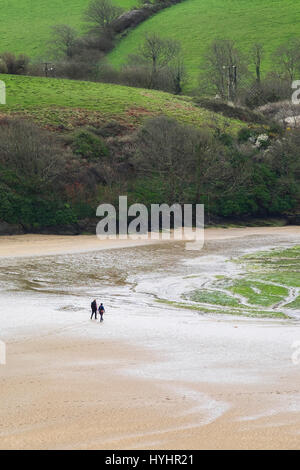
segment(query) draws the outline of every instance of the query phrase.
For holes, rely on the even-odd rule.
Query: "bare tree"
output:
[[[24,184],[34,192],[38,193],[46,190],[51,185],[55,184],[57,180],[65,171],[69,155],[62,150],[53,136],[44,131],[40,130],[36,125],[25,121],[9,121],[7,125],[0,127],[0,181],[3,175],[3,168],[14,174],[18,184]]]
[[[88,23],[90,32],[99,36],[112,36],[113,32],[113,24],[116,19],[123,13],[123,9],[115,5],[109,0],[91,0],[90,4],[85,12],[84,17],[85,21]]]
[[[294,129],[286,135],[284,139],[274,141],[264,156],[265,159],[270,165],[278,177],[276,184],[277,190],[282,186],[283,194],[290,190],[297,194],[298,202],[300,197],[300,134],[299,129]]]
[[[133,162],[137,172],[142,175],[149,178],[157,178],[165,200],[169,203],[177,202],[182,203],[188,199],[198,201],[209,192],[209,187],[219,175],[224,178],[225,174],[222,162],[220,147],[210,132],[179,123],[175,120],[165,116],[160,116],[148,120],[138,134],[137,143],[137,150]]]
[[[56,25],[52,27],[52,31],[51,38],[49,42],[50,50],[51,54],[56,58],[60,57],[70,59],[72,59],[76,53],[76,48],[78,37],[76,30],[67,25],[62,24],[60,25]]]
[[[182,202],[184,198],[184,192],[191,182],[197,147],[197,130],[180,124],[176,121],[165,116],[161,116],[147,120],[145,126],[138,132],[137,147],[137,152],[133,160],[133,163],[138,173],[149,178],[156,177],[161,181],[162,189],[166,198],[166,202],[172,203],[177,202]]]
[[[256,74],[256,80],[257,84],[261,84],[261,65],[264,53],[264,49],[262,44],[256,43],[253,47],[251,52],[252,60],[255,66]]]
[[[140,47],[136,55],[131,56],[130,60],[137,64],[144,65],[149,68],[149,79],[148,88],[157,88],[158,75],[163,69],[167,69],[171,64],[175,65],[175,61],[179,58],[181,47],[179,42],[175,40],[167,38],[162,38],[156,34],[146,34],[144,43]],[[181,77],[181,71],[177,70],[180,72],[180,79]]]
[[[205,55],[205,59],[202,66],[202,72],[200,76],[200,82],[203,81],[207,92],[207,81],[215,91],[224,99],[234,100],[238,87],[245,79],[248,73],[248,69],[244,58],[232,40],[215,40],[210,46]]]
[[[187,78],[187,73],[186,69],[182,55],[179,54],[171,63],[170,68],[171,75],[174,87],[174,93],[177,94],[181,94],[182,92],[182,88],[184,83]]]
[[[294,39],[282,45],[275,51],[274,56],[275,61],[279,75],[283,78],[288,78],[291,82],[295,79],[296,75],[300,68],[300,40]]]

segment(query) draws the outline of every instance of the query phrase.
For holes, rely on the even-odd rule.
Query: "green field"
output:
[[[190,76],[187,89],[190,89],[197,85],[197,78],[199,74],[199,68],[204,52],[211,41],[217,38],[234,39],[246,53],[255,42],[263,43],[266,52],[264,66],[265,71],[269,70],[272,62],[271,54],[278,46],[290,38],[298,35],[300,31],[300,0],[183,0],[183,2],[162,11],[140,25],[119,42],[115,50],[110,53],[110,62],[118,67],[125,62],[128,55],[134,52],[142,41],[146,33],[155,32],[181,41],[188,71]],[[52,25],[65,23],[83,29],[82,14],[90,0],[66,0],[62,2],[58,0],[1,0],[0,52],[7,50],[18,53],[25,53],[34,58],[47,59],[47,43]],[[126,10],[137,4],[136,0],[114,0]]]
[[[197,78],[199,74],[199,67],[204,52],[209,44],[215,39],[233,39],[241,46],[242,51],[247,51],[256,42],[263,44],[266,52],[265,70],[271,67],[271,53],[281,44],[290,38],[299,36],[300,30],[300,0],[184,0],[183,2],[159,13],[142,24],[130,33],[126,38],[121,41],[117,47],[110,55],[111,63],[118,66],[125,62],[127,55],[134,52],[142,41],[146,33],[153,32],[176,39],[181,41],[188,71],[190,75],[189,88],[197,85]]]
[[[66,24],[78,28],[82,27],[82,15],[90,0],[1,0],[0,51],[9,51],[17,53],[25,53],[34,58],[47,58],[46,53],[48,38],[49,40],[50,27],[57,24]],[[115,3],[126,9],[128,9],[135,4],[135,0],[115,0]]]
[[[0,106],[0,113],[13,113],[26,115],[45,125],[62,125],[68,128],[75,126],[85,125],[97,121],[116,120],[129,127],[138,125],[147,117],[154,115],[164,114],[196,127],[203,126],[209,126],[213,119],[215,124],[215,119],[224,120],[224,118],[196,106],[186,97],[177,97],[167,93],[109,84],[46,78],[0,75],[0,79],[6,83],[7,95],[7,106]],[[233,133],[243,124],[232,120],[230,125]]]

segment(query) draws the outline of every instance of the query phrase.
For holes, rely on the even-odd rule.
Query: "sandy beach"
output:
[[[49,256],[47,255],[92,252],[90,251],[133,247],[161,243],[160,241],[154,240],[100,240],[94,235],[67,236],[51,235],[33,235],[4,236],[0,236],[0,257]],[[286,226],[284,227],[253,227],[222,229],[224,228],[210,228],[205,230],[205,240],[225,240],[231,238],[238,238],[246,236],[261,236],[270,234],[277,235],[284,234],[287,236],[290,234],[300,236],[300,226]]]
[[[200,267],[202,256],[208,268],[210,263],[223,269],[224,259],[254,250],[300,243],[300,227],[208,229],[205,234],[206,247],[203,253],[187,253],[179,242],[101,242],[92,236],[69,237],[29,235],[0,238],[1,276],[1,340],[6,342],[8,364],[0,366],[0,449],[300,449],[300,366],[292,363],[292,344],[300,339],[299,321],[245,318],[225,315],[204,315],[184,309],[180,310],[154,302],[157,295],[169,295]],[[108,311],[103,325],[89,320],[89,302],[94,296],[104,301]]]

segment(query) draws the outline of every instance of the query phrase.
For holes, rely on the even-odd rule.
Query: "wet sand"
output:
[[[0,257],[45,256],[66,253],[76,253],[91,252],[97,250],[104,250],[133,247],[161,243],[160,241],[152,240],[99,240],[95,235],[64,236],[52,235],[20,235],[16,236],[0,236]],[[261,235],[291,234],[300,236],[300,226],[287,226],[285,227],[259,227],[231,228],[227,229],[219,228],[210,228],[205,230],[205,240],[223,240],[248,236]]]
[[[145,362],[159,363],[159,358],[124,344],[101,341],[73,341],[66,338],[45,338],[36,341],[11,346],[10,372],[1,377],[1,402],[0,449],[216,449],[299,449],[300,414],[282,410],[279,416],[259,416],[263,402],[272,404],[273,396],[291,399],[300,383],[295,384],[292,376],[279,384],[255,386],[230,386],[158,381],[139,380],[126,376],[128,365],[142,367]],[[240,416],[252,414],[258,417],[250,421],[242,421]],[[215,412],[215,419],[207,418],[206,407]],[[94,361],[90,357],[102,358]],[[111,373],[115,367],[118,373]],[[180,392],[174,393],[176,387]]]
[[[293,341],[300,340],[300,330],[297,322],[202,316],[183,310],[177,318],[178,311],[164,306],[157,306],[136,288],[128,293],[128,302],[134,297],[128,315],[112,303],[103,325],[89,321],[86,312],[66,311],[62,319],[50,309],[61,302],[62,296],[43,308],[43,296],[36,290],[29,294],[16,291],[3,299],[1,311],[4,321],[0,338],[7,342],[7,365],[0,368],[0,449],[233,449],[300,449],[300,366],[293,365],[291,359]],[[75,253],[99,250],[99,242],[93,237],[20,236],[0,238],[0,256],[42,256],[60,253]],[[213,229],[206,230],[206,241],[223,240],[225,253],[227,245],[238,243],[234,238],[243,239],[243,245],[265,246],[267,236],[275,237],[274,244],[300,240],[300,227],[277,228]],[[32,298],[40,302],[42,319],[28,314],[27,323],[22,321],[22,313],[15,312],[15,324],[9,319],[14,300],[18,305],[23,294],[25,304],[35,307]],[[125,290],[116,291],[113,295],[122,295],[126,306]],[[15,263],[12,258],[9,267],[10,272]],[[118,248],[107,243],[104,248]],[[172,262],[172,250],[168,248],[170,258]]]

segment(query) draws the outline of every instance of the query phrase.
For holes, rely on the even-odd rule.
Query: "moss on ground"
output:
[[[274,285],[256,281],[245,279],[234,281],[232,287],[230,288],[231,292],[242,296],[246,298],[248,303],[255,305],[261,305],[259,306],[269,307],[283,300],[288,294],[288,289],[284,287]]]
[[[291,302],[291,294],[297,295],[297,288],[300,288],[300,246],[295,246],[280,250],[276,249],[266,252],[259,252],[234,260],[245,267],[245,272],[239,276],[233,278],[222,275],[218,275],[202,289],[195,289],[182,296],[185,303],[162,300],[160,301],[179,308],[186,308],[204,313],[226,314],[265,318],[290,318],[289,312],[292,313],[292,309],[300,309],[300,294]],[[195,303],[189,305],[188,300]],[[190,278],[199,276],[189,276]]]
[[[191,292],[187,298],[194,302],[211,304],[215,304],[223,306],[239,306],[240,302],[235,298],[220,291],[214,290],[205,290],[207,289],[200,290],[200,289]]]
[[[155,300],[159,303],[165,304],[175,308],[191,310],[196,311],[200,313],[215,314],[227,314],[235,316],[243,316],[257,318],[268,318],[285,319],[289,318],[285,313],[281,312],[275,312],[265,311],[257,309],[250,310],[244,309],[239,309],[229,310],[209,308],[201,306],[192,305],[185,303],[178,302],[160,299]]]

